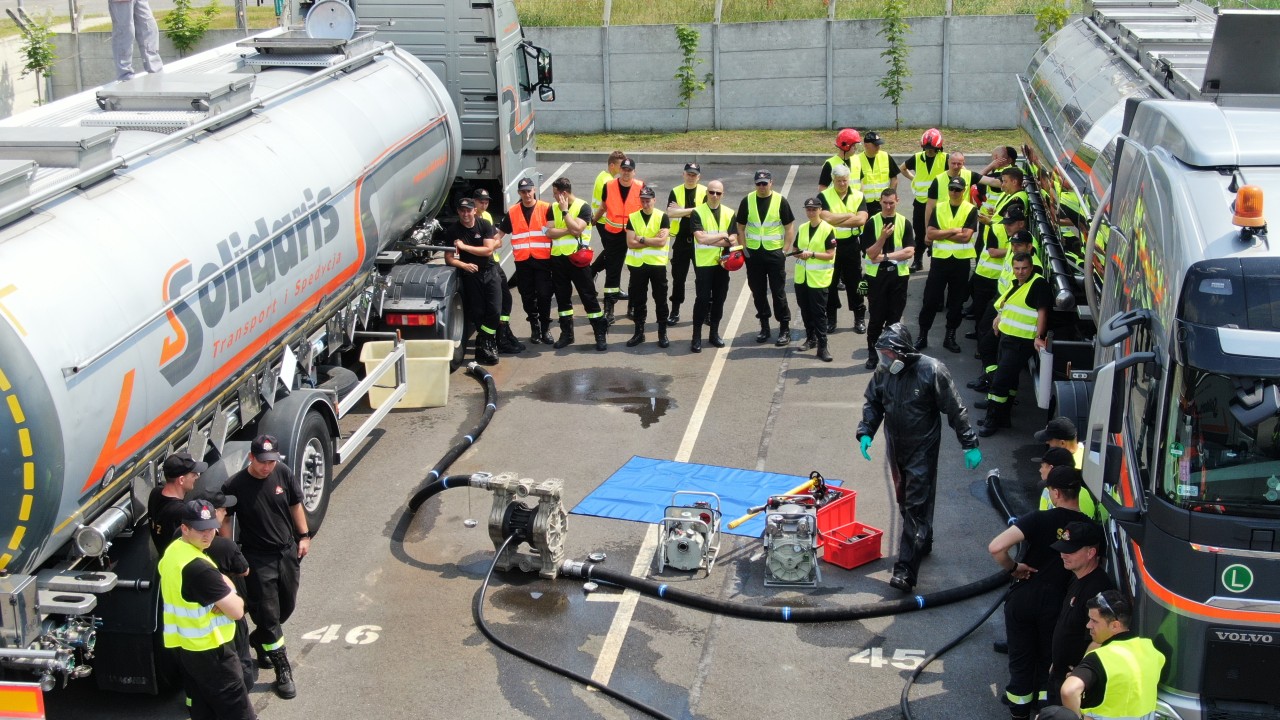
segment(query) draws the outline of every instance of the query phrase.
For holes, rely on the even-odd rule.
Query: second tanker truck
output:
[[[274,31],[172,64],[161,73],[101,87],[16,116],[0,124],[0,673],[52,686],[95,668],[100,687],[154,693],[161,679],[155,656],[158,585],[152,582],[156,556],[141,522],[164,456],[182,449],[210,463],[205,482],[215,483],[242,467],[252,435],[272,432],[302,484],[311,528],[318,528],[328,505],[333,464],[345,459],[381,416],[377,414],[344,441],[337,422],[373,380],[351,393],[353,375],[334,366],[364,331],[390,319],[462,343],[464,329],[452,271],[427,252],[433,219],[455,194],[486,186],[497,198],[511,197],[519,179],[535,175],[532,95],[551,100],[549,55],[523,40],[512,2],[433,4],[425,17],[395,18],[393,3],[366,0],[359,16],[342,0],[326,0],[314,5],[308,29]],[[470,31],[434,33],[440,26]]]

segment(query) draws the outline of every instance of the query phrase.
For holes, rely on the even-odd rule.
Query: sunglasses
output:
[[[724,192],[711,191],[707,191],[706,195],[713,196],[722,196]]]
[[[762,181],[760,182],[755,183],[756,187],[769,185],[771,183],[768,181]]]
[[[1113,618],[1116,614],[1107,601],[1103,593],[1100,592],[1095,598],[1100,605],[1100,609]]]

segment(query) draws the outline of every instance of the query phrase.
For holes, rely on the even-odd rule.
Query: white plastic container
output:
[[[446,405],[449,392],[450,363],[453,353],[453,343],[449,340],[405,340],[408,389],[405,395],[397,405],[395,409],[441,407]],[[393,341],[372,341],[364,344],[361,350],[360,360],[365,366],[366,375],[373,372],[377,366],[391,351],[394,346]],[[389,398],[395,384],[395,371],[393,366],[386,370],[369,393],[369,402],[372,408],[377,409]]]

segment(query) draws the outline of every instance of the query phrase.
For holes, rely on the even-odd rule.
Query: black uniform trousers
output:
[[[593,270],[600,271],[597,267],[602,268],[605,274],[605,279],[603,285],[604,297],[608,298],[610,294],[609,289],[614,288],[620,289],[622,273],[625,262],[627,248],[626,243],[626,231],[614,232],[604,229],[605,225],[599,225],[602,248],[601,256],[593,264]]]
[[[782,249],[768,250],[762,248],[747,251],[745,260],[748,285],[753,297],[756,309],[756,317],[762,321],[770,319],[770,298],[772,299],[773,315],[780,324],[790,322],[791,314],[786,295],[786,259]]]
[[[862,253],[859,236],[856,235],[850,238],[838,239],[834,264],[835,277],[833,281],[837,288],[829,288],[827,300],[826,315],[833,322],[837,316],[835,311],[841,307],[838,283],[844,282],[849,308],[856,313],[865,311],[865,298],[857,293],[857,287],[862,279]]]
[[[1033,340],[1016,337],[1001,333],[999,337],[999,352],[997,366],[991,379],[988,398],[998,404],[1007,401],[1011,394],[1016,392],[1022,372],[1026,369],[1029,360],[1036,352]]]
[[[500,319],[509,320],[511,312],[513,308],[513,297],[510,288],[510,282],[505,272],[499,264],[498,271],[501,288],[501,300]]]
[[[173,651],[179,663],[184,676],[184,687],[190,702],[190,720],[256,720],[256,715],[251,705],[242,672],[241,663],[234,647],[234,642],[227,642],[214,649],[202,651],[194,651],[178,648]]]
[[[914,238],[915,255],[913,259],[913,263],[921,263],[927,252],[931,256],[931,248],[926,241],[927,223],[925,218],[927,202],[923,202],[917,199],[913,199],[913,207],[912,226],[915,237]]]
[[[900,438],[887,436],[887,449],[898,508],[902,523],[897,556],[893,569],[895,575],[904,574],[914,586],[922,561],[932,550],[937,478],[937,463],[940,446],[940,437],[926,438]]]
[[[1030,706],[1040,692],[1046,690],[1051,656],[1052,635],[1063,599],[1062,589],[1032,580],[1016,582],[1005,602],[1004,609],[1008,648],[1009,683],[1006,688],[1006,699],[1014,711],[1025,705],[1026,717],[1030,718]]]
[[[867,336],[868,346],[874,355],[876,341],[885,327],[901,320],[907,300],[908,276],[899,275],[897,266],[891,263],[881,263],[875,276],[868,278],[868,291],[867,302],[869,307]]]
[[[669,313],[667,297],[668,289],[667,267],[662,265],[643,264],[639,266],[629,266],[630,273],[628,290],[633,319],[638,326],[642,326],[647,320],[648,299],[647,292],[651,287],[658,323],[665,326]]]
[[[694,241],[691,235],[688,239],[674,239],[671,243],[670,261],[671,279],[670,300],[672,304],[677,305],[685,302],[686,297],[685,288],[690,267],[694,261]],[[684,223],[691,222],[687,218]]]
[[[992,304],[980,321],[979,327],[987,329],[985,333],[979,332],[980,337],[978,343],[978,353],[985,375],[993,374],[999,359],[999,350],[1000,336],[991,331],[998,313]]]
[[[997,297],[997,291],[998,283],[997,279],[984,277],[975,272],[970,280],[973,315],[975,319],[975,330],[980,341],[984,334],[991,331],[991,324],[983,325],[982,319],[991,308]]]
[[[925,286],[919,319],[920,337],[925,337],[931,329],[936,313],[946,308],[946,329],[951,330],[958,329],[962,321],[963,305],[968,296],[968,290],[970,271],[970,260],[951,257],[932,259]]]
[[[474,273],[463,271],[459,272],[463,294],[464,311],[474,327],[478,329],[487,328],[489,333],[496,333],[500,323],[500,312],[502,304],[501,277],[501,269],[495,264],[481,269]]]
[[[531,324],[536,320],[540,321],[544,327],[548,326],[553,290],[550,259],[528,259],[516,262],[517,271],[515,276],[518,289],[521,295],[522,307],[528,320]]]
[[[300,582],[300,564],[297,545],[292,546],[276,552],[262,553],[245,549],[244,553],[250,567],[250,574],[245,578],[247,594],[246,601],[247,611],[255,627],[248,637],[254,647],[267,651],[284,647],[283,625],[291,616],[296,606],[296,600]]]
[[[589,317],[597,317],[602,312],[590,267],[576,267],[566,255],[555,255],[550,260],[551,275],[559,317],[571,317],[573,313],[572,293],[576,289],[584,309]]]
[[[833,291],[828,287],[815,288],[808,286],[807,282],[803,284],[794,284],[794,290],[807,337],[812,337],[820,346],[827,343],[827,317],[828,293]]]
[[[695,266],[695,300],[693,314],[693,321],[696,326],[707,325],[716,329],[723,316],[723,312],[729,286],[730,273],[718,264],[708,266]]]

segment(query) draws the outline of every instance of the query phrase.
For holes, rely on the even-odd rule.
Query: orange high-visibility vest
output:
[[[508,212],[512,229],[511,242],[514,260],[518,262],[530,259],[549,259],[551,254],[551,243],[545,234],[546,214],[550,207],[549,203],[540,200],[535,203],[530,221],[526,222],[521,203],[517,203],[510,208]]]
[[[606,185],[604,225],[612,232],[624,232],[627,226],[629,216],[641,208],[639,192],[644,186],[643,181],[633,180],[625,202],[623,203],[619,180],[615,178]]]

